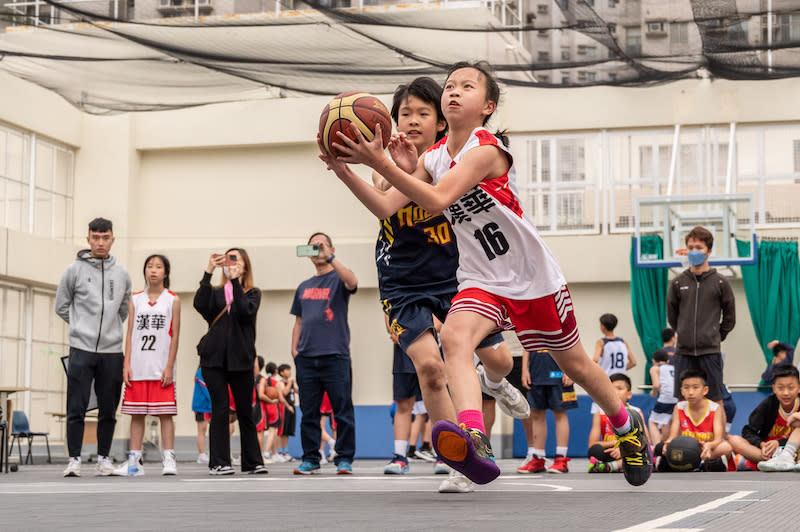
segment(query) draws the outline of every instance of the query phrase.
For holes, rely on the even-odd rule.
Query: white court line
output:
[[[658,527],[670,524],[694,515],[712,510],[730,502],[737,501],[756,492],[753,491],[739,491],[728,496],[685,510],[677,512],[633,526],[628,528],[615,530],[615,532],[643,532],[652,531],[658,529],[658,532],[665,530]],[[701,529],[692,529],[695,530],[703,530]]]
[[[511,486],[520,486],[541,487],[545,487],[550,488],[554,491],[560,492],[567,491],[573,491],[572,487],[565,486],[552,484],[539,483],[527,482],[521,482],[500,482],[499,484]]]

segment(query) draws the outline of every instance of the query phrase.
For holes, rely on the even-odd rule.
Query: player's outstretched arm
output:
[[[318,134],[317,139],[320,149],[319,158],[326,164],[328,169],[333,171],[337,176],[351,191],[356,198],[379,219],[387,218],[411,201],[403,193],[393,188],[384,191],[380,180],[372,179],[376,186],[369,184],[356,175],[348,165],[327,152],[322,144],[321,138]]]
[[[368,142],[357,129],[353,128],[357,141],[352,141],[340,132],[336,132],[342,144],[333,145],[346,156],[339,159],[345,162],[366,164],[378,172],[389,181],[392,185],[430,213],[435,214],[442,212],[485,178],[503,175],[508,170],[509,162],[504,153],[495,146],[480,146],[469,150],[457,165],[448,171],[436,185],[430,184],[430,177],[424,181],[418,178],[427,173],[419,163],[414,174],[410,175],[392,163],[383,151],[378,130],[372,142]]]

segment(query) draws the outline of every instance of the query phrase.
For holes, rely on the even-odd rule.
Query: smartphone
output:
[[[296,249],[296,253],[297,257],[315,257],[319,256],[319,244],[313,244],[311,245],[298,245]]]

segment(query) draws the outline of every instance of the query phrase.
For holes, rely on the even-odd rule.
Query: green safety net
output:
[[[741,267],[744,288],[752,323],[758,342],[762,349],[767,366],[772,363],[773,353],[766,345],[773,340],[779,340],[795,346],[800,336],[800,261],[797,241],[790,241],[763,239],[758,242],[758,262],[754,265]],[[749,254],[750,242],[737,240],[737,247],[740,257]]]
[[[668,268],[640,268],[635,266],[636,248],[635,239],[632,239],[630,258],[631,272],[631,292],[632,310],[636,329],[641,343],[643,347],[646,360],[645,371],[645,384],[651,384],[649,371],[652,364],[652,356],[655,351],[662,347],[661,332],[667,322],[666,301],[668,282]],[[651,255],[659,259],[663,259],[663,241],[660,235],[647,235],[640,238],[641,254],[646,255]]]

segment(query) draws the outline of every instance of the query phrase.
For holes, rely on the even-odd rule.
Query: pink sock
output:
[[[631,424],[629,415],[623,404],[621,405],[619,410],[616,414],[608,416],[609,421],[617,434],[625,434],[630,430]]]
[[[482,412],[478,410],[463,410],[457,414],[457,420],[459,424],[464,424],[469,429],[476,429],[485,434],[485,430]]]

